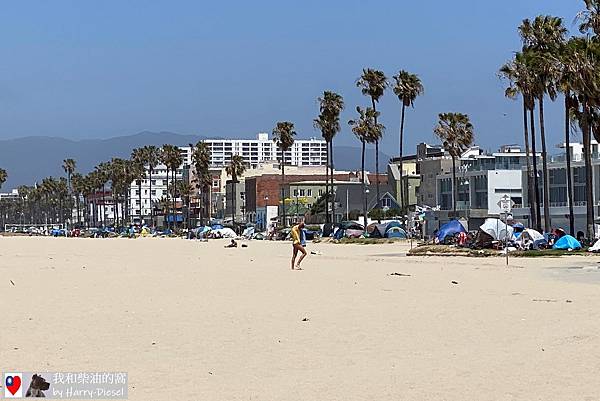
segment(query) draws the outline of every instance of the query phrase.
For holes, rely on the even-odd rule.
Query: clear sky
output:
[[[4,3],[0,18],[0,139],[36,135],[61,136],[71,138],[95,138],[133,134],[143,130],[201,134],[206,136],[249,137],[260,131],[270,131],[278,119],[295,122],[300,137],[316,136],[311,122],[317,113],[317,98],[326,88],[343,94],[348,109],[343,114],[344,126],[337,143],[358,145],[345,122],[354,116],[355,106],[368,104],[354,84],[363,67],[381,68],[389,77],[404,68],[421,76],[427,91],[407,117],[407,145],[411,150],[418,141],[434,141],[432,131],[438,112],[459,111],[470,115],[475,125],[477,142],[492,151],[504,143],[522,142],[520,105],[503,97],[503,84],[497,76],[497,69],[521,46],[516,29],[522,19],[540,14],[564,16],[567,27],[575,33],[574,18],[584,3],[578,0],[549,0],[361,1],[357,0],[249,1],[207,1],[169,0],[135,1],[27,0]],[[382,150],[393,155],[398,149],[399,102],[390,90],[381,101],[382,120],[387,128]],[[548,108],[548,134],[552,144],[559,142],[562,131],[562,111],[558,105]]]

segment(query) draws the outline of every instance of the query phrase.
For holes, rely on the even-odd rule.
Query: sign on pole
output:
[[[506,263],[508,267],[509,262],[508,253],[508,216],[511,212],[513,207],[515,203],[508,194],[504,194],[500,199],[497,204],[501,210],[505,215],[506,234],[505,243]]]

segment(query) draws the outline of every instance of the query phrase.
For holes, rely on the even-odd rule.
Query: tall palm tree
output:
[[[575,91],[577,86],[578,76],[579,72],[576,60],[578,59],[577,48],[577,43],[575,39],[570,39],[561,49],[559,56],[560,74],[558,80],[558,90],[563,93],[564,97],[565,127],[565,145],[566,167],[567,191],[567,199],[569,210],[569,229],[570,235],[574,236],[575,231],[574,220],[573,189],[571,159],[571,151],[570,140],[572,120],[571,115],[571,111],[576,111],[579,107]]]
[[[150,213],[150,217],[151,225],[154,226],[154,210],[152,190],[152,175],[155,169],[160,162],[161,158],[161,149],[153,145],[144,146],[144,151],[145,163],[148,167],[149,191],[148,200],[149,198]]]
[[[538,16],[532,21],[525,19],[519,28],[519,32],[523,43],[523,51],[531,54],[535,76],[534,85],[534,93],[539,105],[539,113],[540,133],[542,149],[543,198],[544,208],[544,231],[549,232],[551,227],[548,172],[547,165],[547,155],[544,114],[544,100],[546,93],[553,101],[556,97],[556,80],[558,72],[556,59],[554,56],[563,45],[567,31],[563,26],[561,18],[550,16]]]
[[[106,162],[101,162],[95,169],[98,188],[101,190],[102,198],[102,206],[101,204],[102,217],[101,221],[103,226],[106,226],[107,223],[106,218],[106,185],[110,179],[110,163]]]
[[[412,74],[402,69],[397,75],[393,76],[395,83],[393,90],[402,104],[401,113],[400,135],[399,142],[399,151],[400,163],[399,167],[400,177],[400,198],[402,213],[406,213],[406,209],[408,201],[408,197],[407,190],[405,190],[403,179],[403,147],[404,137],[405,109],[408,107],[414,107],[414,102],[418,96],[424,95],[424,88],[420,79],[417,74]]]
[[[277,145],[280,152],[280,163],[282,175],[281,193],[282,207],[282,227],[286,227],[286,218],[285,195],[284,191],[285,179],[285,153],[289,151],[292,148],[296,134],[293,123],[286,121],[282,122],[278,122],[273,130],[273,140]]]
[[[367,143],[373,143],[381,137],[385,127],[381,124],[376,122],[378,113],[373,108],[369,107],[363,109],[358,106],[357,105],[356,110],[359,116],[357,120],[349,120],[348,123],[352,128],[352,130],[355,135],[361,142],[361,181],[363,189],[363,223],[366,230],[367,224],[367,216],[368,212],[367,207],[367,193],[365,171],[365,149]]]
[[[71,193],[72,191],[71,178],[76,168],[76,162],[73,158],[63,159],[63,166],[62,164],[63,169],[67,175],[67,182],[68,192]]]
[[[171,172],[173,177],[176,177],[177,170],[181,163],[181,155],[179,150],[176,146],[168,144],[164,144],[162,148],[161,155],[161,163],[166,166],[167,176],[167,186],[166,190],[167,194],[167,202],[168,204],[170,191],[169,190],[170,185],[175,185],[175,179],[170,183],[169,173]],[[172,200],[173,218],[173,228],[175,228],[176,208],[175,203],[175,199],[173,196]],[[167,224],[168,228],[172,228],[169,220],[169,207],[167,207]]]
[[[131,154],[131,160],[134,164],[134,167],[138,184],[138,199],[140,210],[140,223],[143,224],[144,222],[144,218],[142,198],[142,180],[146,179],[145,172],[146,157],[146,152],[145,148],[134,148]]]
[[[388,85],[387,79],[384,72],[369,68],[363,70],[361,77],[357,79],[356,84],[361,90],[363,95],[370,97],[374,114],[374,126],[378,124],[377,120],[379,115],[377,112],[376,103],[378,103]],[[380,192],[379,169],[379,137],[375,142],[376,175],[377,177],[376,186],[377,200],[376,207],[380,209]]]
[[[335,201],[334,178],[333,147],[333,139],[337,133],[341,130],[340,123],[340,114],[344,108],[344,104],[343,97],[335,92],[325,91],[319,99],[320,109],[320,114],[314,121],[314,126],[321,131],[322,135],[326,142],[327,149],[326,176],[326,194],[325,199],[326,221],[335,223]],[[329,217],[329,183],[328,185],[329,174],[331,179],[332,205],[332,217],[330,221]]]
[[[527,64],[525,57],[522,53],[516,53],[514,59],[502,66],[500,70],[500,76],[510,82],[509,86],[505,92],[505,96],[511,99],[515,99],[520,93],[523,101],[523,110],[524,140],[526,156],[528,196],[532,226],[539,228],[539,206],[537,192],[537,169],[535,145],[533,151],[533,158],[535,169],[532,169],[531,152],[529,144],[529,132],[528,125],[529,111],[534,109],[534,99],[532,94],[533,86],[533,78],[531,70]],[[535,144],[534,138],[532,138]]]
[[[236,191],[236,184],[238,183],[238,179],[245,173],[246,167],[243,157],[239,155],[232,155],[230,163],[226,168],[226,174],[232,177],[232,223],[235,230],[236,199],[237,196]]]
[[[81,224],[80,213],[80,198],[84,190],[84,178],[82,174],[78,173],[74,173],[71,178],[71,183],[72,193],[75,199],[76,212],[77,216],[77,224]]]
[[[456,158],[460,157],[469,147],[473,143],[474,135],[474,130],[469,118],[467,115],[460,113],[441,113],[439,117],[438,125],[434,129],[434,133],[440,140],[444,149],[449,153],[452,159],[453,205],[454,216],[456,216],[457,185],[456,184]]]
[[[600,35],[600,0],[584,0],[585,5],[585,9],[578,13],[577,18],[580,22],[579,29],[581,33],[586,33],[590,32],[596,36]]]
[[[194,145],[190,144],[191,149],[191,156],[192,162],[195,172],[194,183],[200,194],[200,223],[204,226],[203,211],[202,213],[204,207],[207,211],[207,215],[210,220],[210,210],[211,198],[210,190],[212,183],[212,177],[210,171],[210,147],[206,142],[200,141]]]

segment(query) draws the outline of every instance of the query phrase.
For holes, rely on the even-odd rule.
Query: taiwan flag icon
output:
[[[5,389],[4,394],[5,398],[23,398],[22,379],[22,373],[4,373],[4,381]]]

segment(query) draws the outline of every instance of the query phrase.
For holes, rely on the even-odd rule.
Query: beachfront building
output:
[[[567,171],[564,153],[554,157],[552,162],[548,163],[549,204],[551,227],[561,227],[569,231],[569,212],[567,192]],[[573,188],[573,202],[575,231],[586,232],[587,205],[586,196],[586,170],[583,159],[583,145],[579,143],[571,143],[570,149],[572,158],[571,173]],[[594,140],[591,146],[593,178],[594,215],[597,219],[600,215],[600,156],[598,143]],[[530,207],[518,207],[512,210],[514,218],[522,221],[526,224],[531,225]],[[524,168],[521,175],[524,197],[523,205],[529,205],[527,172]],[[543,181],[542,172],[539,171],[538,187],[542,220],[544,215],[543,198]],[[558,145],[564,151],[565,145]]]
[[[409,211],[414,211],[418,202],[417,194],[421,183],[421,177],[417,170],[418,165],[416,155],[403,157],[402,165],[402,179],[400,176],[400,162],[399,158],[392,159],[387,168],[388,183],[391,187],[391,194],[397,202],[397,203],[401,205],[401,189],[403,188],[407,204],[406,205]]]
[[[280,161],[281,157],[281,153],[275,142],[271,139],[267,133],[258,133],[255,139],[207,139],[203,141],[208,144],[211,154],[210,164],[215,167],[223,167],[228,165],[231,160],[231,155],[238,155],[242,156],[246,164],[251,167],[257,167],[264,163]],[[327,148],[326,142],[322,139],[314,138],[308,139],[296,139],[293,144],[292,148],[284,154],[286,166],[290,165],[302,167],[317,166],[325,166],[326,162]],[[185,163],[191,164],[191,147],[181,147],[185,159]]]

